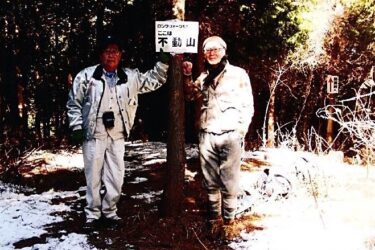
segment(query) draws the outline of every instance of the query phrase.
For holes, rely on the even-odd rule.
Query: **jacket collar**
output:
[[[119,78],[117,85],[120,84],[126,83],[128,80],[127,74],[125,72],[121,67],[118,67],[117,71],[117,75]],[[93,78],[97,80],[101,80],[102,78],[103,73],[103,69],[102,65],[98,65],[95,69],[94,73],[93,74]]]

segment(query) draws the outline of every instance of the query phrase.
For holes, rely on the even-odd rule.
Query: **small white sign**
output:
[[[339,77],[337,76],[332,75],[328,75],[326,79],[327,85],[327,93],[330,94],[336,94],[338,93],[339,83]]]
[[[181,21],[176,20],[172,21],[155,21],[155,38],[156,52],[160,52],[160,48],[165,52],[169,52],[178,54],[185,53],[197,53],[198,47],[199,22],[191,21]]]

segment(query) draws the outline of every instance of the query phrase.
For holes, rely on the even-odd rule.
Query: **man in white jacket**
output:
[[[200,121],[199,144],[201,169],[204,177],[204,183],[208,194],[209,216],[209,222],[210,230],[214,237],[222,235],[226,240],[235,237],[234,222],[237,205],[237,196],[239,189],[239,181],[241,154],[243,150],[243,141],[246,134],[254,112],[252,90],[249,77],[244,69],[232,65],[227,61],[226,52],[227,45],[224,40],[216,35],[206,39],[203,44],[205,64],[206,70],[193,82],[191,78],[192,64],[188,62],[183,62],[183,74],[190,79],[185,79],[185,89],[188,99],[203,99],[202,103]]]
[[[164,55],[164,63],[158,61],[154,68],[142,74],[136,69],[123,68],[119,66],[122,55],[121,42],[112,36],[105,36],[100,44],[99,49],[101,63],[84,69],[78,73],[74,80],[67,104],[69,123],[72,133],[72,140],[77,143],[83,142],[84,169],[87,187],[86,196],[87,206],[85,207],[86,221],[87,226],[93,226],[96,221],[103,216],[107,220],[118,224],[121,220],[117,213],[117,203],[120,199],[124,176],[124,155],[125,147],[124,143],[133,125],[138,103],[138,94],[146,93],[157,89],[166,82],[168,65]]]

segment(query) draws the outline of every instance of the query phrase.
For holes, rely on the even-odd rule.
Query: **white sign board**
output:
[[[339,83],[339,77],[337,76],[332,75],[328,75],[326,80],[327,84],[327,93],[330,94],[336,94],[338,93]]]
[[[165,52],[169,52],[178,54],[185,53],[197,53],[198,43],[199,23],[191,21],[181,21],[176,20],[172,21],[155,21],[155,38],[156,52],[160,52],[160,48]]]

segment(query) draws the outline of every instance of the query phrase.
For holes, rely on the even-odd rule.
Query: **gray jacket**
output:
[[[86,140],[92,139],[95,131],[97,117],[102,98],[104,87],[106,86],[102,68],[99,64],[84,69],[78,73],[73,82],[73,86],[69,93],[67,104],[69,123],[69,127],[73,130],[84,129]],[[138,94],[150,92],[159,88],[166,82],[168,65],[158,62],[154,68],[142,74],[136,69],[123,68],[122,70],[118,70],[117,75],[116,96],[124,126],[128,136],[133,125],[138,103]]]
[[[216,88],[209,87],[205,87],[203,83],[208,74],[207,72],[203,72],[193,84],[202,91],[203,97],[203,104],[201,108],[201,113],[200,126],[203,131],[220,134],[226,131],[237,131],[243,136],[245,136],[247,132],[254,113],[254,103],[251,85],[249,77],[245,70],[239,67],[227,63],[224,69],[214,80],[217,85]]]

